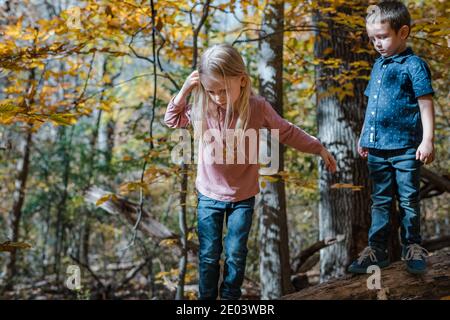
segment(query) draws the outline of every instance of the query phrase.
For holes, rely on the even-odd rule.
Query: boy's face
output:
[[[389,23],[379,23],[375,22],[373,23],[367,23],[366,27],[369,38],[376,50],[378,52],[384,57],[388,57],[399,53],[406,48],[406,40],[408,36],[409,31],[409,27],[405,25],[401,27],[399,31],[397,32],[390,27]]]

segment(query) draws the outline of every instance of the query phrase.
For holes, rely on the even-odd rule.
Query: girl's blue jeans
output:
[[[371,227],[369,231],[369,245],[383,250],[387,248],[388,239],[390,228],[390,216],[392,208],[392,202],[397,198],[399,202],[400,221],[401,231],[401,241],[404,246],[409,244],[416,243],[420,244],[421,240],[420,231],[420,209],[419,202],[420,180],[420,172],[421,162],[416,159],[416,147],[396,150],[387,150],[369,149],[368,162],[369,172],[372,183],[372,220]]]
[[[223,280],[220,286],[220,297],[223,299],[239,299],[241,295],[241,287],[244,277],[247,253],[247,242],[252,222],[252,217],[254,209],[255,197],[237,202],[225,202],[212,199],[198,193],[198,225],[199,247],[199,299],[204,300],[213,300],[217,299],[218,293],[218,285],[220,274],[220,266],[219,262],[222,251],[222,241],[223,223],[225,218],[227,228],[227,232],[224,239],[225,253],[223,276]]]

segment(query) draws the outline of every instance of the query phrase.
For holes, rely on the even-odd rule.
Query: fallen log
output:
[[[95,186],[92,187],[86,192],[85,197],[86,202],[96,205],[100,201],[99,207],[114,215],[123,215],[131,225],[136,225],[138,218],[138,210],[139,204],[134,203],[127,199],[116,195],[110,197],[104,200],[100,200],[111,193]],[[181,246],[180,236],[154,218],[149,212],[144,209],[142,213],[141,221],[137,224],[137,228],[144,234],[159,243],[164,240],[173,240],[177,248]],[[188,248],[191,253],[195,254],[198,249],[198,244],[188,240]]]
[[[324,300],[369,299],[392,300],[431,299],[441,299],[450,296],[450,251],[443,251],[428,257],[428,271],[423,275],[412,275],[407,272],[403,261],[399,261],[394,263],[390,266],[381,270],[381,274],[380,289],[368,290],[368,283],[370,284],[375,274],[359,275],[349,275],[307,288],[295,293],[284,296],[280,299],[287,300]]]
[[[113,215],[123,215],[132,226],[136,223],[138,216],[138,204],[119,196],[115,195],[104,201],[98,206]],[[146,210],[143,210],[142,215],[142,220],[145,222],[138,225],[139,229],[150,237],[157,239],[169,239],[177,237],[175,233],[152,217]],[[96,187],[92,187],[85,193],[85,200],[89,203],[96,205],[99,200],[111,193]]]
[[[305,261],[292,270],[296,270],[291,278],[291,281],[297,292],[307,287],[311,286],[307,273],[307,271],[313,268],[320,260],[320,254],[313,251],[318,251],[325,247],[324,241],[319,241],[308,248],[303,252],[295,259]],[[450,235],[449,235],[423,240],[422,246],[430,252],[442,249],[450,246]],[[318,250],[312,250],[312,248],[316,249]],[[303,260],[301,260],[303,256]]]
[[[423,183],[420,191],[420,195],[421,199],[430,198],[442,194],[446,192],[450,192],[450,177],[447,175],[443,175],[441,176],[423,167],[421,169],[421,179]]]
[[[429,239],[423,240],[422,245],[423,247],[429,251],[434,251],[439,250],[443,248],[450,247],[450,235],[446,235],[440,237]]]
[[[338,242],[343,241],[345,237],[344,235],[337,235],[335,239],[330,237],[319,241],[313,244],[307,248],[301,251],[299,255],[293,259],[291,273],[295,273],[306,272],[316,264],[310,261],[316,261],[316,257],[312,258],[316,252],[320,251],[321,249],[334,244]]]

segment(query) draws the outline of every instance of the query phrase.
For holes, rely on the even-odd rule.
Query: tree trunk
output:
[[[188,247],[187,234],[188,230],[186,221],[187,207],[186,199],[187,201],[188,175],[189,165],[183,162],[181,165],[181,173],[180,192],[179,196],[180,202],[179,215],[180,238],[181,246],[181,254],[179,264],[179,271],[177,287],[175,299],[179,300],[184,298],[184,294],[185,278],[187,270],[188,256]],[[198,48],[198,40],[199,34],[209,15],[210,6],[211,0],[206,0],[203,6],[202,15],[197,26],[193,27],[193,51],[192,70],[197,70]]]
[[[114,147],[115,143],[114,138],[115,140],[115,131],[116,123],[112,116],[109,116],[107,122],[105,126],[106,140],[106,150],[104,150],[105,166],[108,167],[111,165],[112,155],[112,151]]]
[[[178,283],[176,293],[176,300],[184,299],[184,291],[185,279],[187,268],[187,262],[188,258],[187,251],[187,229],[188,231],[186,220],[186,200],[187,192],[181,192],[180,195],[180,199],[181,207],[179,211],[180,240],[181,244],[181,255],[179,263],[179,268]],[[187,191],[187,165],[183,163],[182,167],[186,172],[186,178],[183,177],[181,185],[181,190],[185,190]]]
[[[294,290],[290,281],[290,269],[286,210],[285,187],[284,182],[277,173],[284,169],[283,145],[279,146],[279,160],[280,166],[275,174],[271,174],[271,180],[264,179],[264,170],[261,170],[261,191],[257,205],[259,217],[260,274],[261,299],[275,299]],[[260,76],[260,95],[266,98],[279,114],[283,114],[283,89],[282,85],[283,49],[284,1],[273,0],[266,5],[261,35],[264,36],[269,33],[277,33],[266,38],[259,43],[261,54],[258,69]]]
[[[283,299],[290,300],[313,300],[318,299],[322,300],[335,299],[376,299],[385,300],[408,299],[440,299],[444,297],[448,297],[450,292],[450,252],[442,252],[428,258],[428,269],[426,273],[420,276],[409,274],[405,268],[404,262],[399,261],[386,268],[381,269],[380,289],[368,290],[368,285],[377,284],[371,280],[375,277],[375,273],[364,275],[350,275],[311,287],[290,295],[283,297]]]
[[[82,264],[89,265],[89,250],[90,242],[89,244],[90,234],[90,210],[83,210],[81,218],[81,224],[79,233],[79,237],[78,258]],[[98,142],[100,124],[102,116],[102,110],[98,110],[97,116],[94,129],[90,138],[90,154],[88,160],[87,167],[87,176],[86,183],[83,189],[83,193],[90,188],[94,174],[94,162],[96,161],[97,147],[97,140]],[[106,62],[105,60],[103,67],[103,74],[105,74]],[[104,97],[102,94],[101,101]]]
[[[342,99],[335,93],[330,93],[330,89],[343,88],[343,83],[336,82],[337,76],[351,69],[350,62],[363,60],[370,61],[368,54],[355,53],[355,43],[348,42],[349,31],[341,25],[336,25],[329,14],[324,14],[318,11],[314,15],[315,23],[325,22],[329,28],[322,34],[318,33],[314,50],[317,59],[341,59],[340,68],[330,68],[321,62],[316,68],[317,117],[319,134],[319,138],[335,157],[338,165],[338,173],[331,175],[321,165],[319,169],[319,187],[320,191],[319,214],[320,238],[334,237],[339,234],[345,235],[345,240],[321,251],[321,281],[345,274],[348,265],[367,244],[370,221],[370,192],[368,182],[368,171],[366,161],[360,158],[357,152],[357,144],[363,122],[366,104],[363,92],[367,84],[366,80],[356,79],[351,80],[352,87],[348,89],[353,94]],[[330,188],[335,183],[346,183],[363,187],[360,192],[349,189]],[[337,9],[350,15],[351,9],[344,6]],[[353,12],[353,14],[365,15],[360,12]]]
[[[56,208],[57,212],[56,221],[55,235],[54,256],[54,271],[56,275],[57,283],[59,280],[60,275],[61,259],[63,252],[64,254],[65,228],[65,223],[64,223],[66,208],[66,204],[68,196],[68,188],[70,173],[70,161],[71,163],[70,149],[74,128],[70,128],[70,133],[68,138],[67,129],[64,127],[62,127],[60,133],[62,144],[63,170],[62,181],[63,185],[62,192],[60,199]]]
[[[100,126],[103,114],[103,110],[99,108],[91,136],[89,140],[90,152],[87,163],[87,179],[82,191],[84,193],[89,189],[93,182],[93,177],[95,176],[94,169],[94,163],[98,161],[97,154],[98,146],[97,148],[100,132]],[[79,235],[78,258],[82,264],[89,265],[90,230],[91,232],[90,223],[90,210],[83,210],[81,217],[81,223]],[[102,77],[108,74],[108,57],[102,62]],[[107,99],[103,91],[100,98],[101,103]],[[103,86],[107,88],[112,88],[112,82],[110,83],[104,83]],[[106,154],[110,154],[111,150],[105,149],[105,158]],[[109,160],[105,165],[105,166],[109,165]]]
[[[22,158],[17,163],[17,176],[15,182],[15,189],[13,195],[13,203],[12,210],[9,217],[10,219],[11,241],[18,242],[20,234],[20,222],[22,214],[22,208],[24,203],[26,186],[29,172],[30,156],[30,152],[32,144],[32,135],[33,137],[32,125],[28,124],[25,128],[26,132],[25,140],[23,140],[23,144],[21,152]],[[7,266],[6,275],[6,289],[11,289],[13,285],[13,280],[16,274],[16,263],[17,257],[16,252],[14,249],[10,255],[10,259]],[[31,89],[36,78],[36,70],[31,68],[29,76],[27,92],[25,98],[25,105],[28,110],[33,105],[35,97],[34,96],[34,90]]]
[[[30,156],[30,151],[32,143],[32,129],[30,125],[27,129],[26,136],[21,149],[22,157],[17,163],[17,171],[18,173],[15,182],[15,190],[13,194],[13,206],[10,215],[11,242],[18,242],[20,235],[20,225],[22,214],[22,208],[24,203],[26,186],[29,172]],[[6,284],[7,289],[12,289],[13,281],[16,274],[16,266],[17,254],[15,249],[10,254],[10,258],[7,267],[7,286]]]

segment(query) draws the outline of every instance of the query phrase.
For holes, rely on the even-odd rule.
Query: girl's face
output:
[[[215,77],[214,78],[210,76],[206,75],[201,75],[200,80],[207,93],[212,101],[218,106],[226,110],[227,104],[227,81],[228,83],[228,93],[230,97],[232,105],[237,101],[241,93],[241,88],[245,86],[245,76],[229,76],[224,78],[224,80],[220,81]]]

